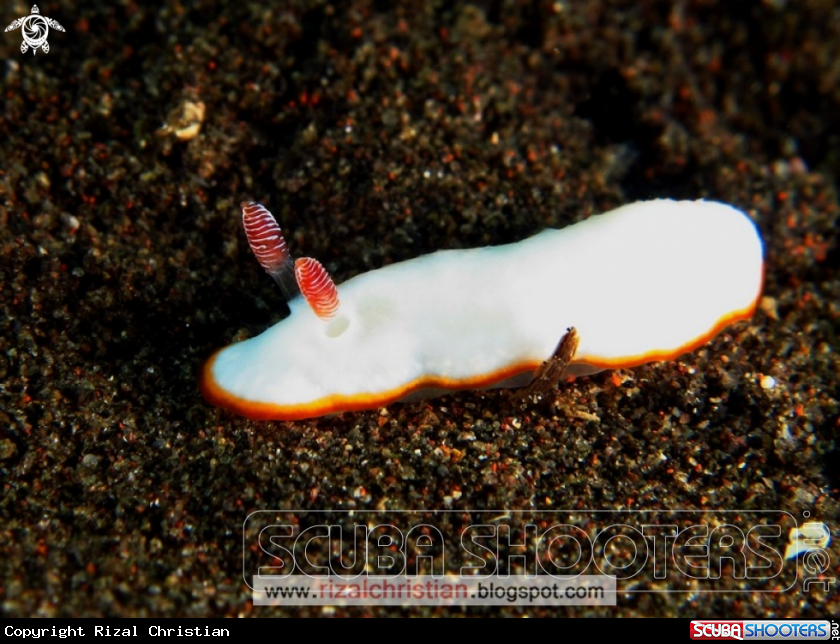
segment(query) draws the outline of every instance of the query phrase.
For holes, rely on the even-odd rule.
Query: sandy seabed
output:
[[[21,30],[0,35],[3,70],[0,119],[0,606],[6,616],[404,615],[409,614],[760,617],[823,617],[838,613],[838,593],[818,585],[802,590],[803,566],[759,587],[724,567],[714,595],[676,573],[658,580],[649,566],[621,586],[616,607],[504,608],[255,608],[243,575],[243,521],[259,510],[355,511],[454,510],[436,518],[444,529],[475,523],[483,509],[522,511],[522,520],[560,518],[595,536],[606,516],[667,523],[680,508],[705,525],[817,521],[838,530],[840,261],[836,237],[840,167],[840,25],[835,2],[544,2],[282,2],[64,2],[38,5],[66,31],[49,31],[49,53],[20,53]],[[463,248],[514,241],[635,200],[657,197],[715,199],[736,205],[755,221],[766,242],[765,296],[753,319],[728,328],[706,346],[677,360],[577,379],[524,409],[497,391],[462,392],[423,402],[298,422],[251,422],[205,404],[196,388],[199,366],[218,347],[265,330],[287,310],[274,284],[253,260],[240,229],[238,203],[254,198],[275,212],[295,252],[319,258],[338,280],[441,248]],[[15,0],[0,8],[3,26],[31,12],[29,4]],[[827,547],[823,576],[840,578],[837,541]],[[613,562],[627,561],[629,551],[615,544]],[[252,540],[245,567],[258,562]],[[295,515],[303,524],[323,515]]]

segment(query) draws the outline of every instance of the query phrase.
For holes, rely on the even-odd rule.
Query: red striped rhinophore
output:
[[[255,202],[242,202],[240,206],[242,211],[242,221],[249,244],[256,258],[266,271],[273,274],[279,271],[290,258],[281,230],[272,214],[263,206]]]
[[[333,281],[324,267],[316,259],[306,257],[295,260],[295,274],[299,288],[307,302],[319,318],[326,320],[333,318],[337,312],[339,305],[337,290]]]

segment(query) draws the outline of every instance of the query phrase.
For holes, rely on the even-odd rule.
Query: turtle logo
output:
[[[26,53],[31,46],[34,55],[39,47],[43,49],[44,53],[49,53],[49,46],[47,39],[50,27],[58,31],[64,32],[65,30],[58,22],[52,19],[41,16],[37,5],[33,5],[30,15],[15,20],[5,29],[6,33],[22,26],[22,32],[23,42],[21,45],[21,52]]]

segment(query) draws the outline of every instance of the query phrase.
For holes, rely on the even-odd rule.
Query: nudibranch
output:
[[[201,389],[207,401],[253,419],[297,420],[338,412],[371,409],[453,390],[527,385],[551,356],[568,330],[577,332],[564,374],[579,375],[670,359],[701,346],[729,324],[752,316],[763,286],[763,244],[752,219],[732,206],[712,201],[675,201],[661,199],[630,204],[559,230],[547,230],[517,243],[485,248],[440,251],[358,275],[336,287],[323,267],[311,258],[292,260],[274,218],[259,204],[243,204],[243,221],[256,256],[289,296],[290,315],[260,335],[217,351],[202,368]]]

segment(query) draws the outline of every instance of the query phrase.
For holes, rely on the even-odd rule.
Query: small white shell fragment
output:
[[[158,130],[158,134],[162,136],[172,134],[180,141],[186,141],[191,139],[198,135],[204,121],[206,112],[206,107],[204,103],[200,101],[183,100],[181,104],[172,110],[168,116],[165,124]]]
[[[800,554],[816,548],[823,549],[829,545],[831,540],[831,535],[829,530],[825,524],[818,522],[812,522],[810,523],[804,523],[801,528],[792,527],[789,533],[789,542],[786,548],[784,556],[785,559],[795,558]]]
[[[547,230],[520,242],[495,247],[441,251],[359,275],[338,286],[342,312],[325,325],[299,296],[289,301],[290,315],[263,334],[218,351],[202,369],[201,390],[208,401],[254,419],[296,420],[337,412],[370,409],[451,390],[527,384],[570,327],[576,328],[580,343],[566,373],[574,376],[672,358],[701,346],[729,324],[752,316],[762,292],[764,248],[756,227],[747,215],[729,205],[708,201],[654,200],[627,205],[560,230]]]
[[[776,384],[776,380],[772,376],[766,375],[762,375],[760,378],[759,383],[762,389],[767,390],[771,390],[775,388]]]

